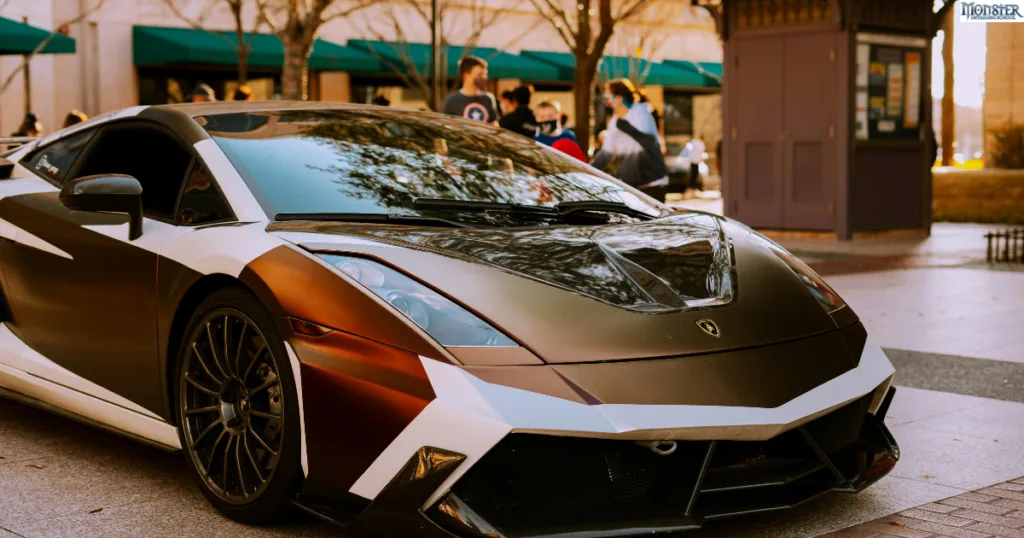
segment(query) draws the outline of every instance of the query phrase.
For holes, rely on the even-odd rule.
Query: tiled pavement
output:
[[[965,538],[1024,538],[1024,479],[1018,479],[909,509],[896,514],[827,534],[822,538],[935,538],[942,537]]]

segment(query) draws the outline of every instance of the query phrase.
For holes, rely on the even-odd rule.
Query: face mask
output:
[[[488,79],[484,77],[480,77],[475,79],[474,80],[474,84],[477,89],[483,91],[487,90],[487,83]]]
[[[538,126],[541,133],[546,135],[550,135],[555,132],[558,128],[558,120],[549,120],[547,121],[538,122]]]

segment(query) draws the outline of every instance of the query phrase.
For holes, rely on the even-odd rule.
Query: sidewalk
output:
[[[1022,478],[956,496],[936,502],[926,504],[889,516],[824,535],[823,538],[881,538],[885,537],[914,538],[950,537],[963,538],[1024,538],[1024,478]]]

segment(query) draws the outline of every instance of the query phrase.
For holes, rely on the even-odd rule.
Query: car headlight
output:
[[[331,254],[317,254],[323,259],[358,282],[411,320],[442,345],[452,346],[518,347],[517,343],[478,317],[437,292],[387,265],[361,258]]]
[[[760,234],[751,230],[752,235],[768,248],[787,265],[806,286],[810,292],[826,312],[831,314],[847,305],[843,300],[821,277],[801,260],[774,242]]]

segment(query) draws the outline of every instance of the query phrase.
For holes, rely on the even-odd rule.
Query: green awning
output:
[[[573,55],[569,53],[531,50],[524,50],[520,52],[520,56],[536,60],[545,62],[555,67],[558,71],[558,78],[551,80],[562,81],[574,81],[575,59]]]
[[[493,78],[506,79],[510,78],[528,81],[537,81],[558,80],[560,73],[556,67],[548,63],[487,47],[474,47],[468,53],[488,61],[488,77]],[[381,60],[385,68],[380,73],[393,73],[397,70],[406,69],[407,63],[411,62],[419,74],[428,74],[430,70],[431,49],[428,43],[401,43],[352,39],[348,41],[348,46],[366,51]],[[447,46],[447,76],[452,77],[456,76],[458,63],[468,49],[462,46]]]
[[[646,73],[645,84],[658,85],[667,87],[698,88],[720,87],[721,63],[697,63],[705,72],[716,76],[709,76],[699,71],[693,63],[680,60],[666,60],[662,62],[652,62],[642,59],[632,59],[621,56],[607,56],[602,59],[598,72],[599,76],[604,79],[628,77],[637,73]],[[520,54],[525,57],[546,62],[556,67],[560,72],[560,77],[556,80],[573,81],[575,67],[575,59],[571,53],[529,50],[524,50]]]
[[[0,17],[0,55],[27,54],[31,53],[47,38],[51,35],[51,31],[42,29],[20,22]],[[45,54],[58,53],[76,53],[75,39],[57,32],[40,52]]]
[[[599,72],[603,81],[621,77],[642,79],[645,84],[669,87],[702,87],[706,84],[704,77],[695,71],[680,68],[672,64],[651,61],[643,59],[618,56],[605,56],[599,66]]]
[[[689,71],[702,79],[702,84],[696,85],[696,87],[714,88],[720,88],[723,71],[721,63],[711,62],[693,62],[681,60],[666,60],[665,63],[677,68]]]
[[[135,26],[133,30],[133,57],[135,65],[199,64],[232,66],[237,65],[236,45],[238,41],[235,32],[211,32],[186,28]],[[384,67],[375,56],[366,52],[323,40],[317,39],[314,43],[309,62],[309,69],[320,71],[377,72]],[[245,38],[250,44],[249,67],[281,69],[284,59],[284,50],[277,35],[261,33],[257,34],[246,34]]]

